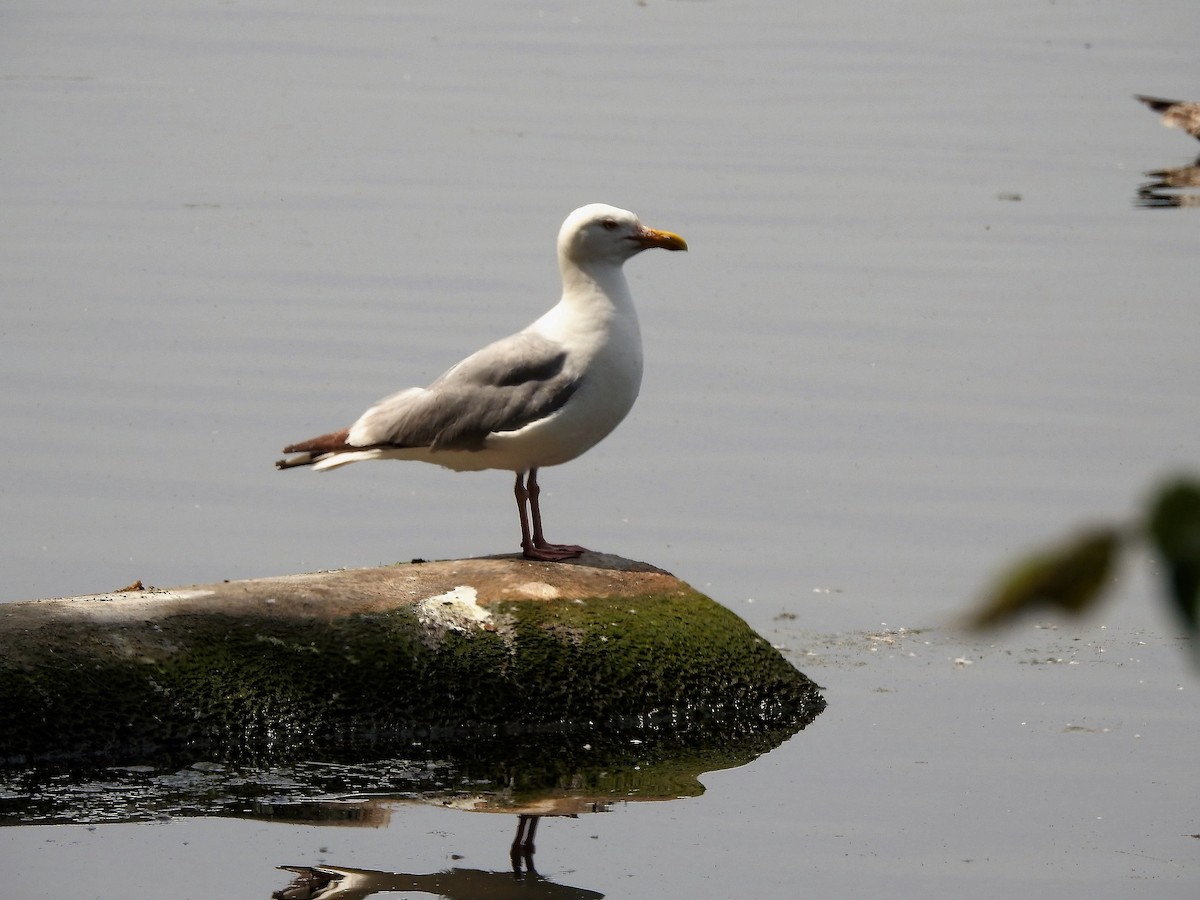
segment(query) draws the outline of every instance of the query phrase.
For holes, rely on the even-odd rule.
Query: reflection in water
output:
[[[329,900],[333,898],[362,898],[382,892],[424,892],[447,898],[479,900],[520,896],[554,900],[558,898],[581,900],[600,898],[603,894],[585,889],[557,884],[539,875],[534,866],[535,836],[542,814],[521,813],[517,817],[517,830],[510,850],[511,872],[493,872],[471,869],[454,869],[434,874],[397,873],[324,865],[315,867],[284,865],[278,868],[294,874],[292,882],[272,895],[273,900]],[[557,805],[561,808],[582,809],[590,804],[590,812],[608,811],[608,804],[574,802]],[[548,815],[575,818],[577,813],[563,812]],[[481,811],[494,811],[481,806]]]
[[[293,882],[272,894],[273,900],[355,900],[384,892],[420,892],[455,900],[504,900],[508,898],[540,898],[544,900],[599,900],[603,894],[581,888],[556,884],[532,873],[530,878],[515,877],[513,873],[465,869],[457,869],[431,874],[396,873],[331,866],[304,867],[296,866],[280,866],[284,870],[294,874]]]
[[[542,818],[577,818],[579,814],[610,812],[612,802],[573,796],[540,799],[522,804],[515,803],[513,798],[491,795],[438,798],[386,797],[360,798],[305,805],[303,821],[380,827],[388,823],[395,808],[405,804],[423,803],[472,812],[518,812],[516,831],[510,849],[511,873],[488,873],[471,870],[453,870],[435,875],[400,874],[326,866],[279,866],[297,876],[289,886],[272,896],[289,900],[302,900],[306,898],[363,897],[382,891],[426,891],[448,897],[507,897],[514,884],[528,884],[521,896],[586,898],[604,896],[591,891],[558,885],[540,876],[534,866],[535,834]]]
[[[717,726],[700,734],[642,730],[630,733],[542,734],[493,742],[478,740],[471,745],[442,746],[431,743],[411,748],[420,756],[351,762],[313,760],[284,766],[229,766],[215,762],[196,762],[183,766],[125,765],[92,770],[0,769],[0,825],[142,821],[174,816],[211,815],[280,820],[309,820],[310,816],[329,823],[368,824],[382,803],[402,797],[450,807],[495,812],[559,815],[585,811],[561,808],[562,802],[594,803],[696,796],[704,791],[697,778],[703,773],[745,765],[790,737],[820,712],[814,707],[804,719],[776,728],[750,729]]]
[[[1145,177],[1154,179],[1139,186],[1136,201],[1137,205],[1147,208],[1167,208],[1200,207],[1200,191],[1190,190],[1200,188],[1200,156],[1193,164],[1181,167],[1167,168],[1145,172]]]
[[[210,761],[167,767],[139,764],[84,770],[29,769],[0,771],[0,824],[129,822],[193,815],[222,816],[345,827],[382,827],[399,807],[415,804],[516,818],[516,832],[510,848],[510,871],[456,869],[432,874],[387,872],[329,866],[284,866],[294,880],[272,896],[292,900],[365,897],[382,892],[422,892],[449,898],[504,898],[520,891],[523,898],[599,898],[601,893],[557,884],[540,876],[534,865],[535,837],[541,818],[608,812],[617,803],[676,800],[704,793],[699,774],[745,765],[802,730],[824,707],[823,700],[801,710],[783,725],[766,725],[716,714],[685,729],[598,730],[585,734],[548,732],[464,743],[412,745],[413,757],[359,761],[315,760],[284,765],[232,766]]]
[[[530,874],[537,875],[533,863],[533,856],[535,852],[534,838],[541,816],[522,814],[518,816],[518,828],[510,852],[510,856],[514,875],[520,878],[523,874],[522,865]]]
[[[1200,188],[1200,156],[1189,166],[1162,169],[1145,172],[1145,176],[1153,180],[1139,186],[1135,205],[1147,208],[1167,208],[1200,207],[1200,193],[1192,193],[1187,189]],[[1161,121],[1164,126],[1180,129],[1200,140],[1200,103],[1180,101],[1135,94],[1136,99],[1147,105],[1150,109],[1161,114]]]
[[[1200,103],[1165,99],[1143,95],[1135,95],[1137,99],[1144,103],[1152,110],[1162,114],[1161,121],[1164,126],[1182,129],[1193,137],[1200,139]]]

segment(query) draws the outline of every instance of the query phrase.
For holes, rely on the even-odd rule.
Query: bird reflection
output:
[[[1191,165],[1179,167],[1159,169],[1145,172],[1145,177],[1153,180],[1139,185],[1136,201],[1136,205],[1148,208],[1171,208],[1200,207],[1200,191],[1194,190],[1200,188],[1200,156]]]
[[[539,876],[518,879],[511,873],[458,868],[431,874],[396,873],[335,866],[280,866],[294,876],[288,886],[272,894],[273,900],[358,900],[383,892],[409,892],[424,893],[452,900],[508,900],[512,898],[536,898],[540,900],[601,900],[604,895],[595,891],[554,883]]]
[[[519,878],[523,877],[522,864],[529,874],[537,875],[533,862],[535,847],[533,842],[540,816],[523,814],[518,816],[518,828],[510,852],[513,874]]]
[[[511,872],[494,872],[472,869],[454,869],[432,874],[397,873],[335,866],[279,866],[281,870],[292,873],[294,879],[283,889],[273,892],[272,900],[357,900],[384,892],[409,892],[426,893],[451,900],[504,900],[517,897],[544,900],[598,900],[605,895],[587,889],[557,884],[538,875],[533,863],[535,833],[543,815],[519,814],[516,833],[510,850]],[[557,813],[552,815],[575,818],[574,814]],[[593,811],[604,811],[598,803]]]
[[[1191,165],[1147,171],[1144,175],[1152,180],[1139,186],[1135,204],[1145,208],[1169,208],[1200,207],[1200,194],[1188,189],[1200,188],[1200,156]],[[1200,102],[1179,101],[1143,95],[1134,96],[1152,110],[1161,114],[1161,123],[1167,127],[1179,128],[1200,141]]]
[[[1172,127],[1180,129],[1200,140],[1200,103],[1165,99],[1143,95],[1135,95],[1136,99],[1147,105],[1150,109],[1161,114],[1161,122],[1164,127]]]

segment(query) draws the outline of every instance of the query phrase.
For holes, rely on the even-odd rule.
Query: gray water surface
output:
[[[77,595],[142,583],[161,586],[517,549],[510,476],[381,463],[320,475],[271,469],[283,444],[344,425],[384,393],[429,380],[466,353],[531,321],[558,297],[553,235],[571,208],[600,199],[688,238],[689,254],[644,254],[628,266],[646,340],[647,376],[631,418],[585,458],[542,474],[549,537],[654,562],[729,605],[824,686],[829,708],[814,725],[749,767],[707,775],[705,796],[543,823],[538,869],[553,881],[612,896],[927,896],[1194,897],[1200,876],[1195,760],[1198,681],[1143,559],[1121,571],[1110,606],[1082,623],[1036,620],[979,642],[949,626],[1005,559],[1094,517],[1130,518],[1159,477],[1197,467],[1200,304],[1196,302],[1197,210],[1139,206],[1145,172],[1193,163],[1200,143],[1159,126],[1133,93],[1199,98],[1200,15],[1189,0],[979,4],[636,2],[597,4],[5,3],[0,10],[0,429],[10,446],[0,478],[2,600]],[[327,863],[396,872],[506,868],[510,818],[404,806],[377,830],[197,818],[147,825],[14,827],[0,834],[7,892],[22,897],[268,896],[287,882],[275,865]]]

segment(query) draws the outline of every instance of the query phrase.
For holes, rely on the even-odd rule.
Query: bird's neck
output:
[[[588,266],[582,266],[572,263],[562,266],[563,295],[562,302],[570,305],[605,311],[607,315],[633,313],[633,304],[631,294],[622,268],[611,264]]]
[[[639,326],[629,289],[620,267],[583,267],[563,265],[563,298],[530,327],[555,340],[578,346],[606,345],[615,333],[619,332],[635,345],[640,343]]]

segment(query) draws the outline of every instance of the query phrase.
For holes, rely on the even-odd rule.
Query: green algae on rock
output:
[[[706,743],[708,738],[801,727],[825,705],[815,686],[735,615],[660,569],[611,556],[589,554],[575,564],[530,562],[513,557],[444,561],[58,600],[31,601],[0,606],[0,760],[17,765],[51,762],[132,763],[153,759],[281,762],[316,757],[377,758],[418,745],[471,753],[530,735],[622,735],[671,732]]]

